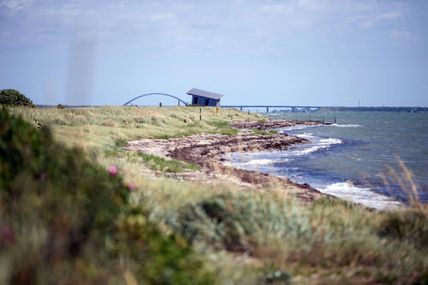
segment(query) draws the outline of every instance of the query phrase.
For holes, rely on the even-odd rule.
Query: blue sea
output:
[[[409,203],[408,194],[412,190],[411,180],[417,185],[417,193],[421,202],[428,203],[428,112],[379,112],[375,111],[361,112],[340,111],[330,112],[322,112],[318,111],[310,114],[304,113],[283,113],[271,115],[276,118],[297,119],[306,120],[324,117],[327,121],[336,118],[336,123],[332,125],[312,126],[298,126],[280,131],[305,138],[310,143],[292,146],[288,151],[253,153],[237,153],[231,155],[234,167],[264,172],[274,175],[287,177],[298,183],[307,183],[321,191],[342,198],[363,204],[369,207],[381,209]],[[412,177],[406,176],[402,163],[411,173]]]

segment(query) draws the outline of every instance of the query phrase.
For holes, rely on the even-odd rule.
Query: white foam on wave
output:
[[[312,133],[305,133],[301,134],[298,134],[295,136],[306,139],[311,140],[315,138]]]
[[[327,149],[334,145],[338,144],[342,144],[344,142],[340,139],[336,138],[323,138],[313,142],[309,147],[299,148],[292,150],[290,150],[290,154],[293,156],[298,156],[307,155],[323,149]],[[309,134],[305,136],[299,135],[298,136],[309,139],[314,137]]]
[[[282,128],[281,131],[285,132],[288,131],[300,130],[309,128],[320,127],[329,127],[348,128],[357,128],[362,127],[362,125],[356,124],[339,124],[336,123],[332,124],[328,124],[324,125],[324,124],[313,125],[309,125],[301,124],[289,127]]]
[[[322,144],[332,145],[333,144],[341,144],[344,142],[341,139],[337,138],[326,138],[324,139],[320,139],[319,143],[320,142]]]
[[[356,124],[330,124],[332,125],[328,125],[331,126],[342,128],[357,128],[362,127],[362,125]]]
[[[254,159],[252,160],[251,160],[247,162],[239,163],[242,165],[266,165],[274,163],[274,160],[268,159]]]
[[[301,130],[318,127],[327,127],[346,128],[361,128],[362,126],[363,125],[355,124],[342,124],[320,125],[305,125],[301,124],[303,125],[297,125],[290,127],[282,128],[281,131],[283,132],[292,131]]]
[[[404,206],[403,204],[387,196],[377,193],[373,191],[369,188],[357,187],[350,181],[343,182],[335,183],[322,187],[315,187],[320,191],[327,194],[346,200],[363,205],[363,206],[379,210],[392,209]]]

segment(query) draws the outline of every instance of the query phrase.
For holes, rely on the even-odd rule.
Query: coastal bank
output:
[[[257,128],[257,123],[273,124],[262,116],[229,110],[203,109],[201,121],[199,108],[168,108],[104,107],[90,109],[53,109],[19,108],[10,110],[40,129],[49,128],[58,144],[65,149],[71,147],[80,149],[82,154],[107,176],[123,178],[124,186],[130,195],[126,211],[119,209],[123,215],[131,215],[125,227],[132,233],[148,233],[147,223],[135,219],[135,209],[141,209],[146,221],[155,226],[166,238],[189,246],[188,252],[198,259],[215,277],[215,281],[204,284],[245,284],[254,285],[279,283],[288,284],[420,284],[427,281],[428,263],[427,233],[428,215],[423,206],[399,211],[370,211],[363,207],[304,188],[284,180],[275,186],[267,175],[251,172],[242,172],[238,175],[229,175],[208,167],[212,164],[227,164],[227,149],[234,149],[239,144],[235,139],[239,137],[245,142],[246,150],[256,152],[271,145],[282,151],[307,144],[303,139],[275,133],[268,129]],[[173,141],[180,148],[194,144],[201,137],[196,153],[200,155],[212,149],[198,165],[183,162],[177,159],[161,156],[164,142]],[[168,250],[161,255],[146,256],[139,246],[150,244],[142,237],[133,235],[133,243],[125,243],[130,246],[127,252],[137,254],[152,266],[154,261],[162,261],[164,256],[177,257]],[[125,268],[110,266],[107,271],[122,281],[124,269],[127,277],[134,276],[141,284],[141,262],[134,262]],[[129,141],[152,140],[158,148],[159,156],[126,150]],[[170,276],[170,272],[184,272],[184,268],[165,263],[157,276]],[[85,192],[95,198],[106,192],[103,185],[95,188],[88,182]],[[110,241],[101,234],[94,245],[112,250]],[[101,256],[96,264],[105,264],[106,256],[123,266],[122,259],[110,254]],[[105,226],[115,234],[121,234],[117,229],[118,221],[113,221]],[[32,236],[22,231],[21,240],[30,241]],[[193,147],[186,150],[184,157],[194,156]],[[203,147],[203,143],[219,145],[219,149]],[[233,128],[235,124],[251,125],[247,128]],[[54,177],[36,175],[34,179],[49,179]],[[36,256],[25,254],[25,260],[34,260]],[[243,182],[239,177],[242,173],[249,182]],[[32,218],[33,207],[26,206]],[[48,214],[52,212],[52,207],[44,207]],[[192,280],[182,279],[184,284],[190,284]],[[80,201],[70,190],[69,195]],[[62,181],[51,181],[60,186]],[[184,154],[176,153],[176,158]],[[46,243],[53,244],[49,238]]]

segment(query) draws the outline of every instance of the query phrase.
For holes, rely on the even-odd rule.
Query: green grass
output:
[[[142,153],[138,153],[138,156],[141,157],[145,165],[147,165],[151,170],[167,172],[176,173],[183,172],[187,170],[195,171],[200,170],[200,166],[196,164],[184,162],[172,159],[167,159],[153,155]]]
[[[201,169],[200,166],[194,163],[190,163],[173,159],[169,159],[153,155],[140,152],[129,152],[124,150],[124,146],[128,143],[124,140],[119,140],[115,142],[115,145],[105,151],[103,157],[113,159],[109,164],[114,164],[114,160],[123,159],[134,164],[146,166],[149,169],[155,171],[159,171],[167,173],[181,173],[187,171],[198,171]]]
[[[253,133],[257,135],[273,135],[278,133],[278,131],[274,130],[266,130],[252,129]]]
[[[160,108],[106,107],[97,109],[51,109],[47,110],[15,108],[11,112],[22,114],[30,123],[51,126],[55,139],[64,145],[77,146],[84,150],[89,160],[105,167],[112,164],[117,166],[125,184],[132,184],[136,187],[129,197],[130,209],[136,207],[144,210],[144,217],[165,236],[174,235],[178,243],[190,244],[198,259],[203,261],[203,267],[214,273],[217,284],[295,284],[428,284],[428,251],[426,238],[428,231],[428,209],[423,204],[415,208],[385,212],[376,212],[339,200],[326,198],[304,206],[287,195],[287,190],[273,186],[256,191],[252,189],[221,178],[207,183],[175,180],[163,177],[155,178],[149,170],[183,171],[193,167],[177,161],[123,151],[123,146],[127,141],[140,138],[168,138],[203,133],[235,133],[228,125],[232,120],[263,119],[253,115],[230,110],[203,109],[203,119],[199,122],[199,108]],[[100,260],[85,260],[84,268],[99,270]],[[137,214],[128,223],[138,226],[140,219]],[[138,245],[131,244],[126,250],[139,253]],[[130,270],[135,276],[137,263],[131,263]],[[21,248],[23,253],[30,246]],[[144,237],[136,235],[136,241]],[[270,133],[260,132],[256,134],[263,135]],[[21,223],[17,226],[26,229]],[[158,259],[154,253],[151,258]]]

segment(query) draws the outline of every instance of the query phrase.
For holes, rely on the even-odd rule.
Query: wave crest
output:
[[[400,202],[393,199],[389,197],[375,192],[370,188],[366,188],[355,186],[350,180],[343,182],[333,183],[323,187],[317,187],[318,190],[324,193],[346,200],[356,203],[361,204],[367,207],[380,210],[385,209],[390,209],[399,207],[404,205]]]
[[[333,124],[329,126],[332,126],[342,128],[357,128],[362,127],[362,125],[356,124]]]

